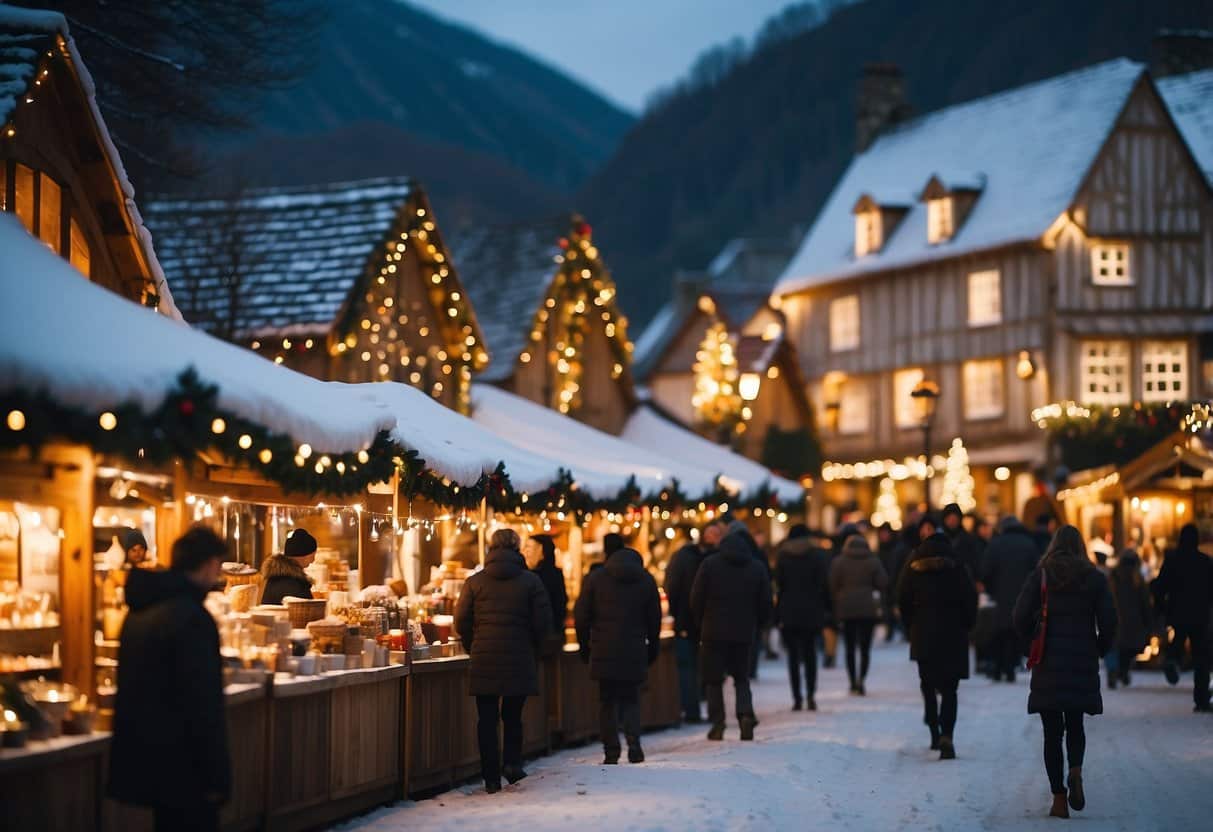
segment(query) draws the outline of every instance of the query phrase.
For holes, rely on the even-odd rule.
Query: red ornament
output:
[[[577,227],[576,232],[583,237],[588,237],[591,235],[592,229],[589,223],[585,222],[581,222]]]
[[[566,249],[569,247],[569,243],[568,238],[562,237],[558,239],[558,244],[561,249]]]
[[[193,415],[195,411],[195,405],[193,401],[189,399],[184,399],[178,403],[178,408],[179,412],[182,416],[189,417]]]

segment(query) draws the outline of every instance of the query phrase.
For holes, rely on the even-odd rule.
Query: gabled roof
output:
[[[905,123],[880,136],[870,148],[853,159],[774,289],[783,295],[859,275],[1040,238],[1072,202],[1082,182],[1112,130],[1135,84],[1143,77],[1144,66],[1126,59],[1118,59],[948,108]],[[908,193],[919,194],[931,176],[963,183],[982,177],[982,189],[970,213],[950,240],[932,246],[926,239],[926,204],[915,202],[880,251],[857,258],[854,253],[854,204],[865,193],[879,202]]]
[[[1156,82],[1158,89],[1184,139],[1201,168],[1207,180],[1213,186],[1213,68],[1182,75],[1167,77]]]
[[[408,178],[383,178],[299,187],[252,189],[227,197],[218,196],[184,199],[167,198],[147,205],[148,219],[156,234],[162,262],[172,281],[181,304],[202,329],[216,330],[216,323],[206,312],[227,308],[225,279],[236,268],[243,275],[232,333],[239,337],[326,332],[335,324],[354,288],[366,273],[371,256],[393,230],[410,198],[421,192]]]

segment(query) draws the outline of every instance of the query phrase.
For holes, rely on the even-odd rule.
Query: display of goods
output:
[[[306,628],[309,623],[326,617],[327,600],[322,598],[316,599],[288,598],[284,600],[287,609],[292,627],[299,629]]]

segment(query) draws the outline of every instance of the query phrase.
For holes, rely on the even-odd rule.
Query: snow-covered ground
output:
[[[929,739],[921,715],[916,673],[903,644],[876,647],[865,699],[847,696],[844,669],[821,670],[818,713],[792,713],[783,662],[764,662],[754,696],[761,723],[754,743],[740,743],[732,719],[724,743],[709,743],[698,725],[645,736],[646,764],[602,767],[599,746],[584,746],[528,763],[529,778],[492,797],[477,782],[429,800],[402,803],[344,826],[352,830],[478,830],[536,832],[543,830],[893,830],[1027,830],[1056,828],[1058,822],[1045,817],[1050,799],[1041,757],[1039,720],[1026,714],[1027,676],[1010,686],[976,678],[962,684],[956,742],[959,760],[940,763],[927,747]],[[1105,692],[1105,715],[1087,720],[1088,750],[1084,772],[1089,807],[1070,821],[1088,829],[1137,831],[1213,829],[1213,716],[1193,714],[1189,674],[1173,689],[1157,673],[1137,673],[1130,689]]]

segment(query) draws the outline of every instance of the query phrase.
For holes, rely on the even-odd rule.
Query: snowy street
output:
[[[600,746],[583,746],[529,763],[529,778],[493,797],[485,794],[479,781],[429,800],[398,804],[340,828],[354,830],[439,829],[476,830],[617,830],[872,829],[1007,830],[1056,828],[1046,816],[1050,797],[1041,759],[1041,728],[1037,717],[1026,714],[1027,675],[1011,686],[974,678],[962,684],[956,742],[959,760],[940,763],[928,748],[915,669],[903,644],[875,647],[866,699],[847,695],[845,669],[820,670],[819,712],[792,713],[784,661],[763,662],[754,698],[761,722],[755,743],[740,743],[731,717],[725,743],[708,743],[705,726],[689,726],[645,736],[646,764],[602,767]],[[1213,717],[1192,714],[1189,674],[1176,689],[1167,686],[1160,673],[1135,673],[1133,687],[1104,693],[1105,715],[1087,720],[1086,811],[1072,816],[1101,830],[1168,830],[1208,828],[1213,812]]]

